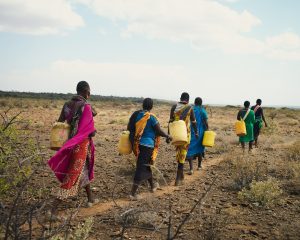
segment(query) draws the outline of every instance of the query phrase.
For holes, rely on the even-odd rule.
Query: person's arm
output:
[[[252,122],[254,125],[256,121],[255,120],[255,114],[253,110],[251,110],[252,112]]]
[[[261,109],[262,118],[265,124],[265,127],[268,127],[267,123],[264,116],[263,109]]]
[[[169,123],[174,121],[175,119],[174,113],[176,108],[176,105],[173,105],[170,112],[170,116]]]
[[[209,130],[208,119],[204,119],[204,123],[206,130]]]
[[[241,110],[240,110],[237,115],[237,120],[241,120]]]
[[[199,136],[197,126],[197,122],[195,116],[194,111],[195,110],[191,109],[190,118],[191,124],[192,122],[192,127],[193,127],[196,138],[200,137]]]
[[[168,144],[171,140],[172,142],[172,137],[170,136],[162,130],[159,123],[157,123],[154,127],[156,134],[159,136],[166,138]]]
[[[203,107],[203,110],[204,120],[203,120],[205,127],[206,130],[209,130],[208,119],[207,113],[205,109]]]
[[[168,134],[170,134],[169,125],[169,124],[175,120],[174,111],[175,113],[176,105],[173,105],[170,112],[170,116],[168,124]]]
[[[97,114],[97,112],[95,108],[94,109],[92,105],[91,107],[93,116],[94,118]]]
[[[59,117],[57,121],[60,122],[65,122],[66,119],[65,118],[64,110],[66,106],[66,105],[65,103],[62,109]]]

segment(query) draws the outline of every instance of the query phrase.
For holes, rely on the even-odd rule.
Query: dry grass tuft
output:
[[[300,161],[300,141],[296,141],[295,143],[288,147],[286,153],[287,151],[287,160],[294,161]]]
[[[238,197],[240,200],[245,201],[249,201],[253,203],[255,203],[261,206],[271,206],[277,203],[280,203],[281,199],[281,196],[283,192],[280,187],[278,181],[273,178],[270,178],[266,181],[253,181],[250,185],[250,189],[248,189],[244,188],[243,190],[239,192]]]
[[[262,163],[258,163],[253,160],[248,159],[244,157],[236,157],[233,161],[232,171],[233,177],[232,175],[233,185],[232,187],[237,190],[240,190],[244,188],[249,188],[251,183],[254,181],[259,181],[265,178],[267,171],[267,167],[266,165]]]

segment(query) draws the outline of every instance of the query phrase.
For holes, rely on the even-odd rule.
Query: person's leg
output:
[[[92,193],[90,184],[88,184],[83,188],[85,188],[87,195],[88,200],[87,207],[91,207],[95,204],[99,203],[99,199],[96,199],[94,198]]]
[[[154,184],[153,177],[152,177],[148,179],[148,183],[149,183],[151,189],[155,188],[154,187]]]
[[[140,184],[134,183],[133,183],[131,191],[131,196],[136,196],[136,193],[138,189],[139,185]]]
[[[256,122],[254,125],[253,129],[254,137],[254,143],[255,147],[258,147],[258,142],[259,128],[259,122]]]
[[[245,148],[245,142],[241,142],[242,149],[244,150]]]
[[[253,141],[250,141],[249,144],[249,152],[251,152],[253,148]]]
[[[177,186],[181,185],[183,180],[184,180],[184,174],[183,172],[184,168],[184,164],[182,163],[178,163],[177,175],[176,178],[175,185]]]
[[[193,173],[193,159],[194,158],[190,157],[187,159],[189,163],[190,169],[188,173],[190,175],[194,174]]]
[[[154,182],[154,181],[153,177],[152,177],[148,179],[148,182],[150,186],[151,190],[152,194],[153,193],[158,189],[159,185],[159,183],[158,182]]]
[[[198,169],[199,171],[202,167],[202,163],[203,157],[202,159],[202,154],[199,154],[198,157]]]
[[[87,184],[85,187],[86,192],[87,194],[88,202],[93,203],[94,201],[92,194],[92,193],[91,189],[90,184]]]

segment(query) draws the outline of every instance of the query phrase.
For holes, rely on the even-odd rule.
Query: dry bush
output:
[[[264,126],[261,130],[262,134],[266,135],[268,136],[273,135],[278,132],[278,127],[277,123],[273,120],[272,120],[268,122],[268,126],[267,128],[265,127]]]
[[[63,234],[69,231],[70,222],[74,214],[69,215],[65,214],[68,219],[61,224],[53,226],[53,220],[48,220],[45,216],[46,211],[52,206],[50,194],[50,189],[47,187],[42,179],[35,180],[44,173],[48,174],[43,158],[46,154],[39,145],[37,139],[33,139],[27,127],[29,123],[24,121],[20,117],[21,113],[15,114],[7,110],[0,114],[2,118],[0,125],[0,218],[0,239],[32,239],[34,235],[33,233],[35,230],[32,226],[35,219],[39,230],[34,233],[41,237],[34,236],[38,239],[48,239],[56,235]],[[25,230],[28,225],[29,230]]]
[[[298,119],[296,114],[293,112],[287,112],[286,115],[287,118],[290,118],[296,120]]]
[[[244,188],[249,188],[250,184],[254,181],[259,181],[265,178],[267,171],[267,167],[266,165],[262,163],[258,163],[253,160],[248,159],[244,157],[236,157],[232,163],[233,164],[232,169],[232,177],[233,185],[232,187],[237,190],[240,190]]]
[[[207,217],[209,218],[205,220],[204,225],[206,229],[204,230],[203,235],[201,239],[206,240],[212,240],[219,239],[220,231],[220,225],[219,218],[215,215],[211,217]]]
[[[230,144],[228,140],[227,140],[225,136],[220,136],[218,134],[215,140],[215,146],[211,149],[211,153],[212,152],[220,154],[229,152],[230,148]]]
[[[300,162],[292,161],[288,161],[290,162],[284,162],[280,164],[273,167],[270,171],[272,176],[276,176],[278,178],[283,179],[294,180],[300,178]]]
[[[238,198],[243,201],[248,201],[250,202],[259,204],[261,206],[271,206],[277,203],[280,203],[281,199],[282,198],[280,198],[283,192],[280,187],[278,181],[273,178],[270,178],[266,181],[253,181],[250,185],[250,189],[248,189],[244,188],[243,190],[238,193]]]
[[[300,193],[300,141],[296,141],[296,142],[287,148],[286,155],[286,160],[283,167],[281,167],[281,171],[289,181],[286,184],[286,190],[292,194],[299,195]]]
[[[283,125],[290,126],[295,126],[299,125],[299,121],[296,119],[287,119],[289,120],[285,120],[283,124]]]
[[[93,217],[88,217],[83,223],[79,223],[75,229],[71,231],[68,232],[68,236],[62,235],[58,235],[54,236],[49,240],[66,240],[64,239],[71,240],[84,240],[88,239],[89,235],[93,225],[94,221]]]
[[[276,118],[277,114],[277,111],[273,110],[275,111],[271,111],[268,115],[269,118],[271,118],[271,120],[275,120],[273,119]]]
[[[300,141],[296,141],[296,142],[287,148],[286,153],[287,151],[287,157],[286,155],[287,160],[294,161],[300,161]]]
[[[1,99],[0,102],[0,107],[6,108],[10,107],[8,105],[8,101],[4,99]]]

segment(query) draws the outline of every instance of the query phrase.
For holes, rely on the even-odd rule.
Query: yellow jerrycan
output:
[[[205,131],[204,134],[203,138],[202,145],[206,147],[213,147],[215,143],[215,139],[216,133],[213,131]]]
[[[172,145],[179,146],[185,145],[188,141],[187,132],[187,128],[185,122],[182,120],[177,120],[179,121],[174,121],[169,124],[169,128],[170,134],[172,138]]]
[[[123,131],[121,134],[118,147],[119,153],[122,155],[127,155],[131,153],[132,151],[132,146],[129,138],[130,132],[128,131]]]
[[[242,120],[237,120],[235,124],[235,131],[237,136],[244,136],[248,133],[246,131],[246,126],[244,121]]]
[[[55,150],[59,150],[69,138],[70,132],[70,125],[66,123],[62,122],[55,122],[51,130],[50,139],[50,149]]]

